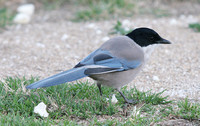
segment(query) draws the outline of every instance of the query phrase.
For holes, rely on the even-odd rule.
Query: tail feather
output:
[[[74,81],[78,79],[80,79],[89,75],[84,74],[86,68],[84,67],[80,67],[78,68],[74,68],[67,71],[62,72],[47,78],[34,83],[27,86],[25,87],[28,89],[33,89],[37,88],[46,87],[62,84],[68,82]]]
[[[92,66],[83,67],[79,67],[71,69],[67,71],[62,72],[47,78],[36,82],[31,84],[25,87],[28,89],[34,89],[36,88],[47,87],[62,84],[68,82],[74,81],[82,78],[85,77],[95,74],[100,74],[113,72],[122,71],[125,69],[119,68],[110,68],[103,66],[98,66],[100,65],[94,66],[90,65]]]

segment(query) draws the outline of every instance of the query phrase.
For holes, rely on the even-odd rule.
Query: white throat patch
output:
[[[143,50],[145,55],[145,60],[148,60],[151,55],[151,54],[158,45],[156,44],[152,44],[154,45],[145,46],[147,47],[142,47]]]

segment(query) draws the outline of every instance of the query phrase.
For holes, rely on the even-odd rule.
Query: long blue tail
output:
[[[62,72],[57,74],[45,79],[38,81],[27,86],[25,87],[28,89],[33,89],[37,88],[46,87],[62,84],[68,82],[74,81],[78,79],[80,79],[84,77],[89,76],[84,73],[86,69],[85,67],[80,67],[78,68],[74,68],[67,71]]]

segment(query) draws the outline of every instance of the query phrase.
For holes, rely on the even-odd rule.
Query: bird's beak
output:
[[[171,42],[167,40],[162,38],[162,39],[157,41],[158,44],[171,44]]]

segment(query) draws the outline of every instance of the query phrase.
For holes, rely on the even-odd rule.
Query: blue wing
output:
[[[86,73],[90,75],[93,74],[105,73],[106,72],[123,71],[130,69],[132,69],[136,68],[141,65],[142,62],[140,60],[136,60],[130,61],[122,58],[118,58],[112,55],[109,51],[99,49],[93,52],[87,57],[77,64],[75,67],[76,68],[84,66],[92,65],[96,65],[96,67],[92,68],[87,68],[90,69],[85,71],[87,71]],[[102,66],[103,68],[100,67]],[[91,72],[88,72],[89,71]],[[96,73],[95,72],[96,70]]]

